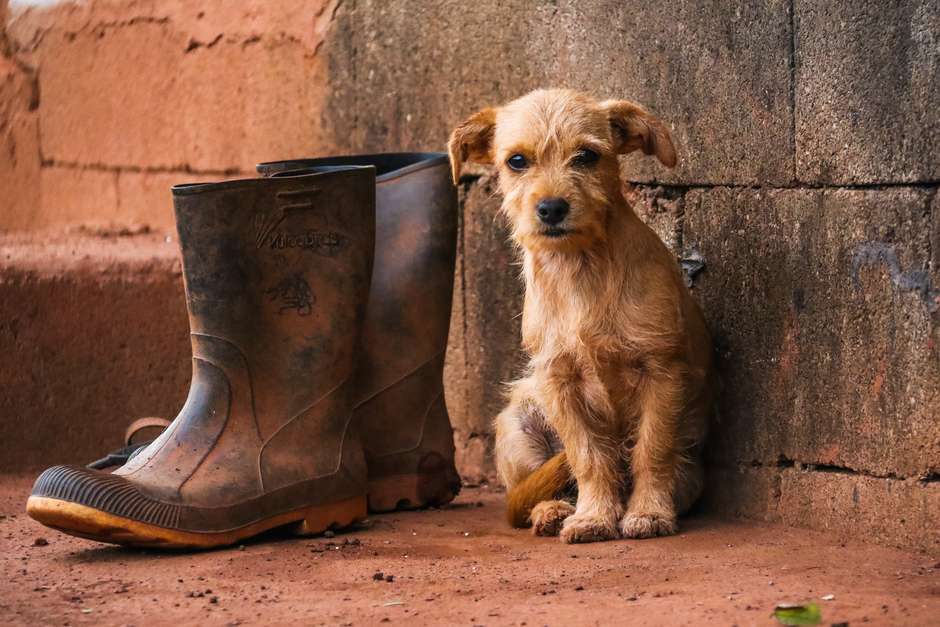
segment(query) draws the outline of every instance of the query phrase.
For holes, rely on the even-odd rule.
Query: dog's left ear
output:
[[[451,135],[448,146],[454,184],[458,183],[463,165],[467,161],[488,164],[493,163],[492,150],[492,142],[496,119],[496,110],[492,108],[485,108],[471,116],[455,129]]]
[[[654,155],[664,165],[671,168],[677,164],[676,151],[669,131],[661,121],[650,114],[641,106],[634,102],[623,100],[610,100],[600,103],[600,107],[604,110],[611,124],[616,151],[622,155],[640,149],[647,155]]]

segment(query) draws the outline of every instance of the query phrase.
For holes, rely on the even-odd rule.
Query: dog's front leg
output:
[[[565,443],[568,460],[578,485],[578,495],[575,513],[564,520],[560,534],[561,539],[567,543],[579,543],[601,541],[620,537],[616,522],[621,514],[620,480],[617,472],[618,462],[617,447],[613,441],[606,441],[596,435],[579,436]],[[570,452],[575,449],[579,449],[575,455]]]
[[[649,369],[648,379],[639,386],[640,415],[635,437],[635,444],[630,454],[630,462],[633,486],[626,513],[621,521],[620,529],[624,537],[639,538],[672,535],[677,531],[674,497],[677,468],[680,461],[677,445],[678,423],[682,407],[683,371],[679,364],[671,364]]]
[[[578,486],[578,496],[575,512],[565,519],[559,535],[565,543],[581,543],[607,540],[619,537],[617,523],[622,513],[619,467],[621,458],[613,412],[603,386],[597,378],[568,363],[568,367],[557,368],[545,378],[543,389],[547,392],[545,406],[563,444],[568,462]]]

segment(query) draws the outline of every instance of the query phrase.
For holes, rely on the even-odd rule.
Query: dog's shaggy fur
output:
[[[560,535],[565,542],[588,542],[620,537],[642,538],[676,533],[676,517],[688,509],[703,489],[701,449],[712,404],[711,344],[703,316],[687,290],[674,257],[655,233],[637,217],[624,197],[618,155],[640,150],[672,168],[677,160],[667,127],[637,104],[627,101],[598,101],[569,90],[538,90],[503,106],[479,111],[454,130],[448,144],[455,182],[467,161],[496,165],[503,199],[502,210],[511,222],[512,238],[521,250],[526,291],[522,325],[523,345],[530,358],[525,376],[512,384],[509,404],[496,419],[496,451],[498,471],[509,492],[509,522],[521,527],[530,521],[537,535]],[[562,222],[554,226],[539,218],[537,207],[541,200],[561,198],[570,206]],[[576,507],[566,499],[573,475],[577,491]]]

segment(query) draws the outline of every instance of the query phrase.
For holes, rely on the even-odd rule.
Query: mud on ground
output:
[[[503,495],[487,489],[466,489],[453,505],[440,509],[372,517],[368,525],[327,538],[288,538],[275,535],[231,549],[191,554],[123,549],[61,535],[30,520],[23,511],[31,479],[0,477],[0,625],[221,625],[292,624],[365,625],[392,623],[467,625],[776,625],[771,613],[777,602],[818,602],[826,625],[940,625],[940,561],[931,557],[853,542],[843,543],[825,534],[766,524],[698,516],[687,519],[677,537],[573,546],[508,528],[503,519]]]

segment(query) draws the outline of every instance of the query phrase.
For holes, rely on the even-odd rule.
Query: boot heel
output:
[[[444,473],[430,474],[399,475],[369,481],[368,507],[371,512],[387,512],[443,505],[453,500],[460,490],[459,479],[451,478]]]
[[[342,529],[367,518],[367,500],[364,495],[347,500],[306,509],[303,513],[303,519],[297,522],[293,531],[296,535],[307,536],[321,534],[327,530]]]
[[[443,505],[453,500],[460,491],[461,481],[454,464],[453,433],[441,391],[424,418],[421,441],[417,449],[367,459],[370,478],[368,487],[369,510],[375,512],[389,512],[398,509],[415,509],[423,507]]]

